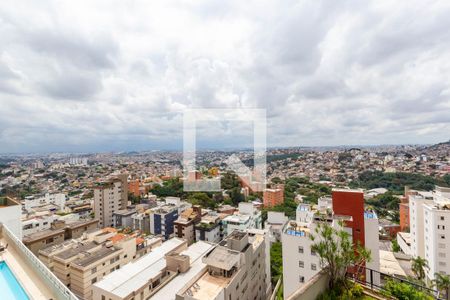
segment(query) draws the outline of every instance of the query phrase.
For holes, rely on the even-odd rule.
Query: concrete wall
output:
[[[314,276],[309,282],[301,287],[297,290],[290,296],[283,298],[286,300],[314,300],[322,293],[328,288],[329,277],[325,271],[321,271]]]

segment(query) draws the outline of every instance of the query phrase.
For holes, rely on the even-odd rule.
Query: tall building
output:
[[[364,201],[363,192],[351,190],[341,190],[335,189],[332,193],[332,204],[326,201],[322,201],[321,206],[313,207],[311,205],[300,203],[296,211],[296,220],[288,222],[284,227],[281,234],[283,255],[283,284],[285,297],[287,297],[307,282],[322,269],[318,255],[310,249],[314,243],[309,236],[316,235],[315,230],[318,224],[322,222],[329,222],[335,229],[343,229],[349,233],[354,245],[359,244],[370,250],[372,256],[372,260],[366,264],[366,268],[379,271],[379,256],[378,221],[376,213],[364,210]],[[372,275],[372,279],[375,284],[380,282],[379,275]],[[366,279],[371,272],[367,269]],[[343,228],[340,226],[342,220],[343,222]]]
[[[106,181],[96,184],[98,185],[94,187],[94,208],[95,216],[99,221],[99,225],[101,228],[106,227],[113,226],[114,222],[113,213],[119,210],[126,209],[128,201],[128,190],[127,177],[124,173],[116,177]]]
[[[411,252],[414,257],[421,257],[427,259],[429,268],[426,269],[426,274],[429,281],[435,279],[435,273],[450,274],[449,250],[450,248],[450,188],[440,187],[436,187],[433,192],[418,192],[414,195],[410,195],[409,199],[410,217],[410,234]]]

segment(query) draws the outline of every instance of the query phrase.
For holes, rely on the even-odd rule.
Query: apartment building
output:
[[[283,284],[285,297],[287,297],[310,280],[315,275],[322,269],[318,255],[310,249],[314,243],[311,239],[311,235],[316,235],[315,230],[318,224],[322,222],[327,222],[335,228],[345,230],[350,234],[354,244],[358,243],[371,251],[372,260],[366,264],[366,268],[379,271],[380,266],[379,257],[378,218],[374,212],[364,210],[364,201],[363,192],[352,190],[345,190],[335,189],[332,193],[332,205],[330,206],[325,202],[318,206],[312,206],[308,204],[300,203],[297,208],[295,221],[289,221],[283,228],[281,236],[283,255]],[[380,283],[379,275],[372,275],[373,283]],[[340,226],[342,220],[343,222],[343,227]]]
[[[200,206],[196,205],[191,208],[187,209],[179,215],[178,219],[173,222],[174,226],[175,236],[179,238],[185,239],[189,245],[193,243],[196,239],[195,234],[196,233],[195,229],[195,225],[199,223],[202,218],[202,210]]]
[[[41,250],[39,253],[40,258],[66,286],[70,288],[80,299],[92,299],[92,284],[100,280],[107,274],[113,272],[133,260],[141,257],[160,245],[162,240],[158,238],[145,239],[131,235],[124,235],[111,228],[105,228],[77,240],[73,240]]]
[[[286,217],[284,212],[280,212],[268,211],[267,216],[267,220],[266,220],[264,228],[268,229],[271,237],[270,242],[272,243],[277,241],[281,241],[281,235],[284,224],[288,221],[288,217]]]
[[[213,243],[217,243],[221,241],[223,237],[223,232],[222,221],[220,215],[211,212],[206,215],[202,217],[201,221],[195,225],[195,237],[196,241],[205,241]]]
[[[47,230],[51,228],[52,223],[58,219],[58,216],[53,214],[45,214],[43,215],[39,215],[35,216],[27,217],[24,219],[22,219],[22,229],[23,235],[29,235],[35,233],[39,231]]]
[[[238,212],[226,217],[222,220],[223,226],[224,236],[231,234],[234,230],[244,231],[250,228],[254,228],[259,229],[262,227],[262,220],[261,211],[257,209],[253,203],[245,202],[241,202],[239,205]]]
[[[132,228],[133,226],[133,217],[136,213],[136,209],[124,209],[116,211],[113,214],[113,222],[114,228]]]
[[[113,213],[119,210],[126,209],[128,201],[128,187],[126,174],[122,174],[106,181],[98,183],[94,188],[94,209],[95,215],[99,220],[99,225],[101,228],[106,227],[113,226],[114,222]]]
[[[36,232],[23,236],[22,240],[25,246],[27,246],[36,256],[40,250],[49,246],[59,244],[66,240],[80,238],[84,233],[96,230],[98,227],[98,220],[94,219],[90,219],[88,220],[82,220],[67,222],[59,220],[54,221],[51,226],[50,229]]]
[[[421,257],[427,259],[429,268],[426,271],[427,279],[430,281],[434,279],[436,273],[450,274],[449,250],[450,248],[450,188],[440,187],[436,187],[433,192],[419,192],[409,197],[410,211],[410,234],[411,252],[414,257]],[[402,247],[407,247],[407,243],[402,243]],[[403,250],[408,252],[408,249]]]
[[[279,187],[269,189],[265,189],[263,193],[263,199],[264,207],[272,207],[283,203],[284,201],[284,187],[281,186],[283,185],[277,186]]]
[[[47,193],[43,195],[35,195],[26,197],[22,202],[25,210],[29,211],[37,207],[49,204],[53,204],[57,206],[59,210],[64,211],[65,207],[66,200],[67,198],[65,194],[61,193],[55,193],[53,194]]]

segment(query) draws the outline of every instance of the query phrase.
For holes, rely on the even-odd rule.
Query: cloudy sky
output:
[[[450,140],[450,1],[261,1],[231,1],[213,0],[197,1],[27,1],[1,1],[0,8],[0,152],[89,151],[166,149],[182,147],[183,110],[190,108],[262,108],[267,110],[267,140],[270,146],[368,144],[431,143]],[[203,138],[203,146],[241,146],[249,143],[240,132],[231,139],[226,138],[232,130],[225,123],[207,125],[211,131],[210,138]]]

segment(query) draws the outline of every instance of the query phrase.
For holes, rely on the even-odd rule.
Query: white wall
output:
[[[21,211],[21,205],[13,205],[11,206],[1,207],[0,210],[0,223],[1,223],[5,224],[8,228],[17,238],[21,240],[22,238],[22,234]]]

